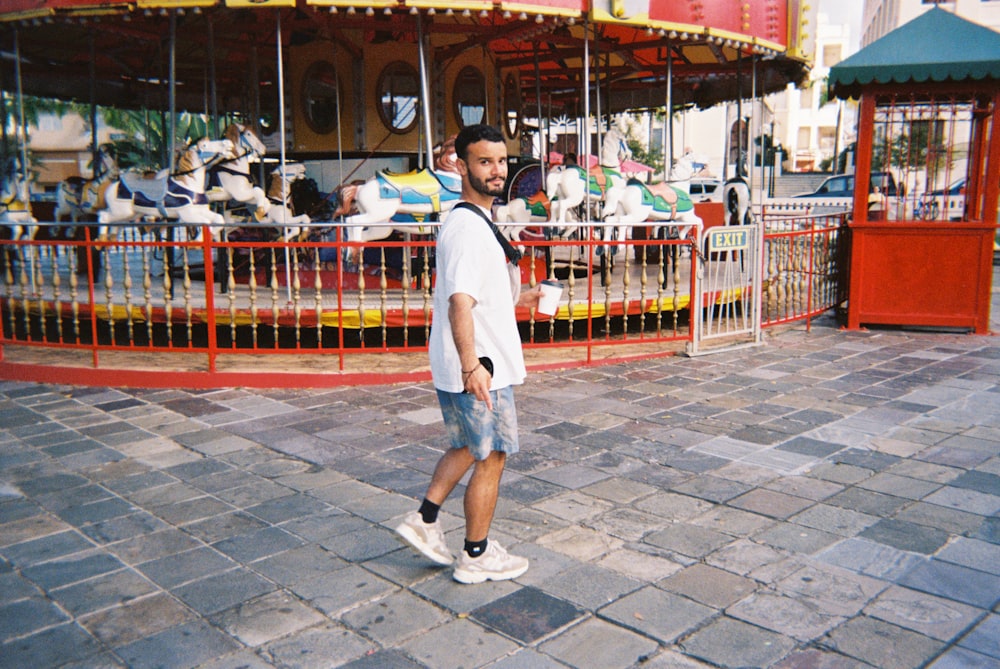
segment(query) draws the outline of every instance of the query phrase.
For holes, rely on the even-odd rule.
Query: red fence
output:
[[[0,298],[2,328],[0,377],[84,384],[203,387],[234,386],[323,386],[429,378],[425,354],[430,325],[433,282],[433,242],[429,238],[350,244],[338,240],[338,228],[310,227],[307,241],[283,241],[272,227],[201,229],[199,240],[187,241],[183,227],[121,228],[115,241],[95,241],[94,229],[40,224],[33,239],[5,243]],[[609,244],[598,239],[599,227],[582,227],[575,239],[525,241],[521,270],[525,285],[553,276],[567,285],[559,311],[551,319],[523,309],[518,315],[526,355],[531,367],[582,365],[675,353],[691,341],[690,302],[699,287],[698,257],[697,242],[686,239],[630,239]],[[776,219],[766,236],[762,279],[764,325],[807,319],[836,305],[842,298],[842,217]]]

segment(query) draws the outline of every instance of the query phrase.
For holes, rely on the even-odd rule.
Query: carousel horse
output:
[[[125,172],[106,192],[107,207],[98,213],[99,233],[101,239],[108,239],[108,223],[123,221],[135,221],[142,217],[149,217],[176,220],[191,226],[224,223],[223,217],[211,210],[209,201],[205,194],[205,180],[208,167],[232,151],[232,142],[228,140],[210,140],[202,138],[184,149],[178,161],[176,172],[168,173],[165,169],[152,178],[146,178],[139,173]]]
[[[359,213],[346,217],[346,239],[352,242],[364,242],[384,239],[395,231],[423,235],[430,234],[432,228],[423,224],[427,217],[449,211],[461,197],[461,178],[455,166],[456,155],[453,136],[435,151],[434,168],[417,170],[401,174],[393,173],[383,170],[357,188],[353,195],[353,202]]]
[[[543,190],[532,195],[512,198],[507,204],[501,205],[496,208],[495,217],[498,227],[505,236],[513,242],[545,239],[545,225],[551,216],[551,199]],[[516,226],[511,226],[510,223],[523,224]],[[536,224],[529,227],[524,224]]]
[[[722,195],[722,201],[727,214],[725,225],[751,225],[754,221],[751,205],[750,189],[746,180],[739,173],[734,177],[727,180],[723,186]]]
[[[232,142],[233,150],[219,162],[209,169],[206,196],[210,202],[227,202],[233,200],[242,203],[251,203],[255,206],[254,217],[258,220],[264,220],[270,206],[268,194],[255,185],[250,175],[251,161],[261,159],[266,154],[266,148],[253,129],[243,124],[233,123],[227,127],[223,138]]]
[[[292,187],[295,182],[305,178],[306,165],[299,163],[285,165],[284,171],[280,165],[272,171],[270,185],[267,195],[268,205],[262,222],[286,226],[280,236],[284,239],[301,238],[305,229],[298,226],[311,224],[311,218],[305,212],[296,216],[294,212],[295,206],[292,196]]]
[[[16,240],[33,238],[37,221],[33,216],[30,209],[30,197],[28,183],[24,178],[22,173],[18,168],[18,161],[11,159],[5,168],[0,185],[0,225],[7,231],[2,235],[4,239]]]
[[[583,203],[588,191],[599,208],[597,215],[602,221],[614,217],[627,183],[620,170],[621,162],[631,155],[624,138],[620,131],[613,127],[604,134],[599,165],[585,171],[582,167],[572,166],[550,173],[546,180],[546,192],[552,201],[549,225],[554,227],[557,236],[566,237],[576,230],[575,226],[567,226],[568,215]],[[628,228],[622,226],[603,229],[603,239],[608,242],[616,234],[623,240]],[[597,252],[601,254],[605,248],[599,247]]]
[[[106,207],[105,193],[113,181],[119,178],[119,168],[114,156],[114,146],[110,144],[102,144],[98,149],[93,179],[88,179],[78,176],[70,177],[60,183],[56,193],[57,202],[53,217],[54,222],[61,222],[66,215],[75,224],[83,217],[91,216]]]
[[[619,203],[618,223],[630,226],[648,222],[664,222],[669,221],[679,225],[677,230],[679,238],[685,238],[693,226],[701,226],[702,220],[694,212],[694,204],[689,193],[690,181],[694,166],[683,156],[675,164],[668,176],[668,181],[648,185],[634,178],[629,180]],[[659,237],[663,231],[661,226],[654,226],[653,238]]]

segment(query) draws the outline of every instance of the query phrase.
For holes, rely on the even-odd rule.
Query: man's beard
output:
[[[503,183],[495,189],[491,189],[487,182],[469,174],[469,181],[472,188],[478,193],[493,197],[503,197]]]

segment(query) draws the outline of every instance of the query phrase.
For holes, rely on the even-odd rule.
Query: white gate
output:
[[[687,351],[691,356],[740,347],[761,344],[761,273],[763,229],[757,223],[743,226],[717,226],[702,231],[698,246],[703,252],[696,253],[698,274],[692,302],[692,319],[693,337]]]

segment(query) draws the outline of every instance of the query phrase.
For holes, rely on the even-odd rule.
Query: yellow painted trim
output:
[[[160,8],[169,9],[203,7],[211,7],[217,4],[217,0],[137,0],[137,8],[142,9],[162,9]]]
[[[532,18],[538,15],[548,16],[579,17],[583,14],[579,9],[536,5],[520,2],[505,2],[501,0],[499,4],[501,10],[515,12],[525,12]]]
[[[295,0],[225,0],[225,6],[232,8],[252,8],[275,7],[295,7]]]

